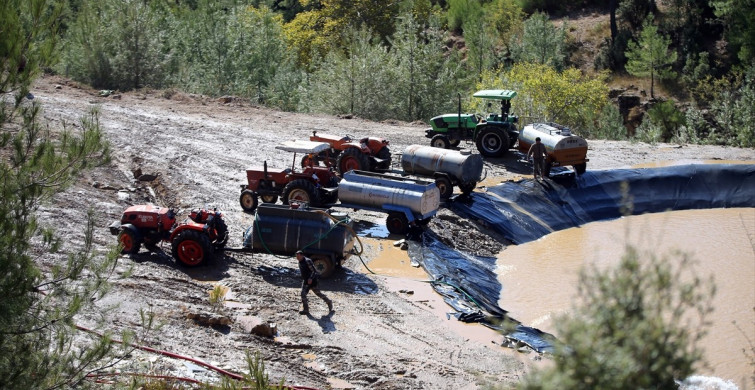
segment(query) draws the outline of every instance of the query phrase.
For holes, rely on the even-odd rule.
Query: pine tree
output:
[[[20,389],[73,387],[93,370],[111,348],[107,338],[89,340],[76,333],[74,318],[104,293],[107,281],[103,274],[111,269],[117,254],[114,250],[106,256],[98,256],[93,249],[93,214],[88,215],[84,240],[79,251],[66,254],[60,252],[64,243],[50,230],[42,227],[35,214],[41,204],[75,180],[80,172],[108,160],[109,150],[94,113],[83,120],[80,131],[52,131],[41,124],[41,106],[27,99],[30,85],[43,67],[54,65],[57,58],[57,29],[60,18],[60,2],[48,0],[5,0],[0,6],[0,89],[15,96],[12,102],[4,98],[0,103],[0,243],[0,320],[0,389]]]
[[[631,74],[640,77],[650,77],[651,83],[650,93],[652,98],[654,98],[654,84],[656,77],[660,80],[666,79],[674,77],[677,74],[669,68],[677,60],[677,53],[669,50],[670,43],[670,39],[658,33],[657,27],[654,25],[652,14],[645,21],[639,40],[636,42],[630,42],[626,54],[628,61],[626,65],[626,70]]]

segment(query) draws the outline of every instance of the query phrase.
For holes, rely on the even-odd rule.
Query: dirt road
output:
[[[443,315],[450,310],[415,273],[413,279],[369,274],[356,257],[350,258],[343,271],[321,285],[335,303],[335,313],[327,317],[324,305],[312,296],[313,316],[299,316],[299,282],[296,260],[261,254],[228,253],[207,266],[189,269],[176,265],[165,245],[162,253],[143,253],[120,258],[112,290],[100,305],[119,305],[107,318],[108,328],[116,332],[125,329],[139,330],[139,309],[151,311],[162,327],[140,341],[145,345],[202,360],[234,372],[245,372],[245,353],[260,352],[272,381],[317,388],[425,389],[473,389],[485,384],[516,382],[536,354],[521,354],[498,345],[503,338],[481,326],[459,324]],[[116,243],[106,228],[129,205],[149,202],[178,209],[181,218],[193,207],[217,207],[223,211],[231,233],[230,246],[240,246],[242,231],[251,225],[253,216],[242,212],[238,201],[240,185],[245,182],[245,168],[267,162],[274,166],[287,167],[292,161],[273,148],[282,140],[307,139],[313,130],[339,135],[380,136],[390,140],[392,153],[400,153],[409,144],[427,144],[422,123],[376,122],[327,116],[280,112],[244,104],[235,99],[219,100],[162,91],[144,91],[100,97],[97,92],[58,78],[42,78],[32,90],[52,128],[74,124],[94,106],[100,111],[100,120],[113,146],[113,164],[96,169],[41,210],[42,221],[55,227],[71,249],[81,244],[85,210],[91,207],[97,212],[96,244],[103,250]],[[753,150],[706,146],[649,145],[624,142],[590,141],[588,169],[606,169],[660,161],[689,160],[753,160]],[[445,210],[429,226],[460,249],[483,254],[496,254],[506,243],[482,232],[466,233],[477,226]],[[217,375],[180,360],[135,351],[120,369],[217,380]],[[506,158],[487,160],[488,179],[483,184],[490,186],[529,175],[531,169],[514,154]],[[203,326],[188,318],[191,314],[212,312],[207,292],[218,284],[228,287],[227,304],[218,314],[233,320],[230,325]],[[390,251],[398,266],[404,259],[391,245],[398,237],[368,240],[363,260],[368,263]],[[249,327],[258,322],[276,324],[279,337],[269,338],[250,334]],[[351,215],[365,227],[383,224],[384,214],[361,212]],[[158,176],[153,182],[139,182],[133,178],[135,170]],[[93,325],[94,318],[81,317],[83,326]]]

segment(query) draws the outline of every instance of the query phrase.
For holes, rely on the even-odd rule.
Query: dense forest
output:
[[[755,70],[755,0],[587,0],[567,2],[548,0],[64,0],[58,33],[64,48],[61,59],[53,71],[100,89],[124,90],[154,88],[217,96],[232,95],[281,110],[353,115],[374,120],[426,121],[437,114],[457,111],[457,93],[464,97],[465,110],[482,112],[485,108],[469,97],[477,89],[504,88],[518,91],[512,110],[524,121],[553,121],[568,125],[589,138],[600,138],[755,146]],[[570,22],[587,13],[607,16],[581,35],[591,36],[597,49],[587,53]],[[649,85],[634,93],[642,98],[626,108],[615,100],[630,85]]]

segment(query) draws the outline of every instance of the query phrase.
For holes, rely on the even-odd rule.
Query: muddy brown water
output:
[[[747,389],[752,370],[749,359],[743,352],[755,339],[755,208],[691,210],[649,214],[593,223],[553,233],[533,242],[517,246],[510,246],[498,255],[498,274],[502,287],[499,306],[509,311],[510,315],[523,323],[557,335],[552,319],[559,314],[568,314],[576,295],[579,269],[591,262],[602,267],[615,266],[620,260],[626,244],[667,257],[673,262],[673,252],[679,250],[691,255],[697,261],[696,270],[698,275],[714,277],[717,287],[712,328],[702,344],[710,368],[700,368],[698,374],[720,378],[734,383],[741,389]],[[448,319],[447,313],[451,310],[424,280],[428,277],[421,269],[412,266],[406,252],[392,245],[394,241],[368,238],[363,238],[368,244],[378,246],[377,256],[360,271],[374,273],[386,278],[388,290],[405,293],[407,298]],[[491,345],[502,342],[500,334],[481,326],[459,323],[451,317],[447,325],[471,341]]]
[[[580,268],[589,263],[607,267],[617,265],[624,252],[624,244],[631,244],[639,249],[661,255],[668,254],[669,261],[674,261],[673,251],[679,250],[691,255],[697,262],[696,271],[698,275],[713,275],[717,288],[710,332],[702,343],[710,368],[701,368],[698,373],[732,381],[742,389],[751,388],[752,360],[746,356],[743,349],[750,351],[755,338],[755,208],[691,210],[649,214],[593,223],[553,233],[533,242],[517,246],[510,246],[498,256],[498,273],[502,288],[499,305],[509,311],[510,315],[523,323],[557,335],[552,319],[560,314],[568,313],[576,296],[577,281]]]

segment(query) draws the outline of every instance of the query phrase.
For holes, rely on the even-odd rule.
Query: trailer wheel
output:
[[[582,164],[577,164],[573,166],[577,175],[581,175],[585,173],[586,171],[586,163],[580,163]]]
[[[503,129],[496,127],[486,127],[480,131],[476,139],[476,145],[481,155],[488,157],[500,157],[504,155],[508,149],[509,145],[509,138],[507,133]]]
[[[240,196],[240,204],[243,210],[246,212],[252,213],[257,207],[259,202],[258,197],[256,193],[250,190],[243,190]]]
[[[433,147],[439,148],[448,149],[451,147],[451,143],[449,139],[446,135],[442,134],[437,134],[432,137],[430,144]]]
[[[465,194],[470,194],[476,187],[477,182],[472,181],[470,182],[460,183],[459,186],[460,190]]]
[[[305,179],[298,179],[289,183],[284,187],[283,194],[283,200],[284,204],[288,204],[292,201],[304,202],[310,205],[316,206],[320,204],[320,197],[313,184]]]
[[[436,177],[435,183],[440,192],[440,199],[446,199],[450,198],[453,194],[453,186],[448,178],[443,176]]]
[[[139,237],[137,233],[129,229],[122,229],[118,236],[118,241],[122,247],[122,253],[127,254],[133,254],[138,253],[142,242],[141,238]]]
[[[335,269],[335,265],[333,261],[330,256],[319,254],[321,255],[312,255],[311,258],[316,269],[321,277],[324,278],[331,276]]]
[[[349,147],[340,153],[336,162],[336,167],[339,174],[343,175],[343,173],[353,170],[369,170],[370,165],[366,155],[363,152],[355,147]]]
[[[386,220],[386,226],[388,231],[392,234],[396,234],[401,235],[406,234],[408,227],[408,220],[406,216],[402,213],[395,212],[389,214]]]
[[[197,266],[210,259],[212,252],[210,241],[207,235],[195,230],[184,230],[175,237],[172,243],[172,256],[182,265],[189,267]]]

